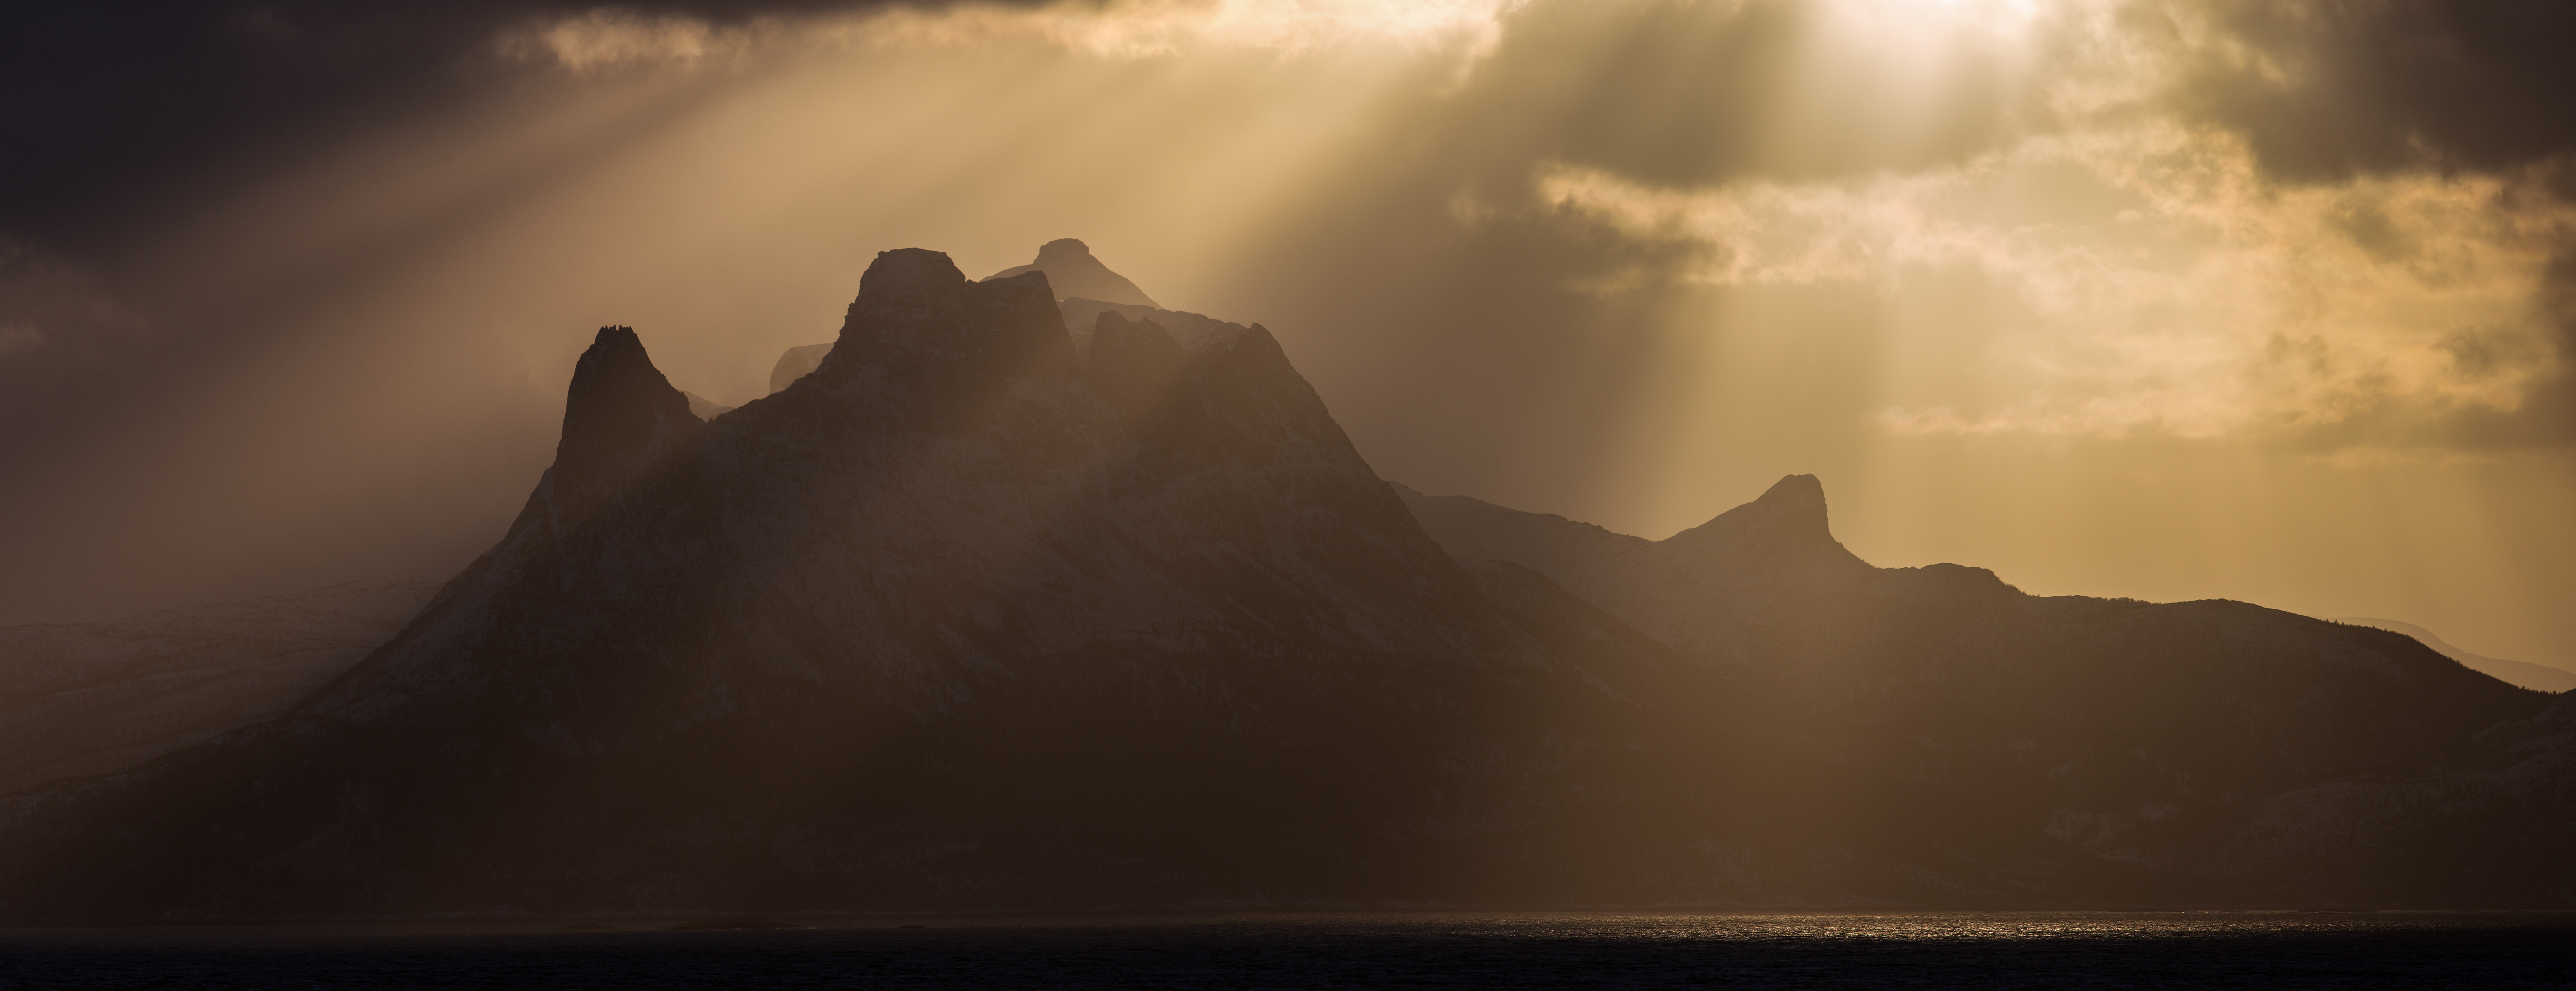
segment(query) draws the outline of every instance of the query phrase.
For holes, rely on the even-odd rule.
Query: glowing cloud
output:
[[[2022,325],[1992,328],[1991,371],[2029,384],[2015,402],[1979,410],[1964,402],[1889,407],[1881,423],[1895,433],[2119,434],[2145,430],[2189,437],[2321,428],[2402,408],[2419,412],[2517,408],[2527,387],[2559,370],[2540,302],[2553,246],[2576,226],[2576,213],[2503,177],[2414,175],[2290,189],[2266,186],[2240,141],[2167,125],[2032,140],[1956,167],[1842,183],[1743,182],[1701,192],[1649,188],[1592,169],[1543,168],[1536,180],[1543,201],[1603,220],[1633,239],[1695,243],[1705,248],[1684,279],[1721,286],[1851,284],[1902,299],[1912,279],[1967,269],[2011,290],[2030,314]]]

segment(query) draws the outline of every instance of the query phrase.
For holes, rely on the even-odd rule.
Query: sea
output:
[[[2004,988],[2359,988],[2576,989],[2576,912],[2208,912],[1465,913],[1425,912],[1038,917],[921,916],[446,921],[427,923],[0,930],[0,989],[603,988],[1103,989]]]

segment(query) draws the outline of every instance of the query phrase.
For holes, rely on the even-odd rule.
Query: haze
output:
[[[2501,4],[1948,1],[1703,2],[1249,0],[1004,6],[665,5],[641,9],[496,4],[402,15],[431,22],[398,79],[338,102],[243,103],[212,124],[130,115],[94,73],[24,104],[0,246],[0,624],[92,619],[353,580],[447,577],[498,537],[553,454],[567,370],[601,324],[633,325],[676,386],[728,404],[759,397],[784,349],[831,339],[865,266],[881,249],[933,246],[975,276],[1027,263],[1039,243],[1074,236],[1167,307],[1268,326],[1380,474],[1432,494],[1462,494],[1659,539],[1752,498],[1787,473],[1826,479],[1837,537],[1873,564],[1974,563],[2033,593],[2250,601],[2312,615],[2402,618],[2479,654],[2576,666],[2576,183],[2567,85],[2552,75],[2567,16]],[[225,8],[194,51],[368,65],[410,24],[293,5]]]

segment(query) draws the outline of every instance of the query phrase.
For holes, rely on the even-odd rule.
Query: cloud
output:
[[[765,54],[790,57],[818,48],[964,48],[1004,41],[1036,40],[1094,56],[1121,59],[1165,58],[1205,50],[1252,50],[1284,55],[1336,52],[1370,44],[1460,52],[1470,65],[1499,38],[1501,16],[1526,0],[1059,0],[1044,5],[893,5],[860,7],[839,15],[799,18],[761,17],[730,26],[684,15],[646,15],[619,8],[603,8],[532,22],[501,37],[500,48],[514,60],[546,62],[581,74],[632,63],[694,65],[712,56]]]
[[[1843,181],[1741,181],[1706,190],[1659,189],[1595,169],[1556,165],[1535,177],[1539,199],[1600,219],[1641,243],[1696,240],[1708,249],[1676,278],[1716,286],[1839,286],[1868,290],[1914,306],[1913,287],[1964,269],[2012,294],[2018,316],[1999,326],[1947,327],[1940,332],[1987,339],[1984,381],[1952,383],[1963,394],[2014,386],[2002,402],[1926,401],[1884,409],[1880,424],[1895,434],[2268,436],[2336,446],[2451,442],[2440,425],[2522,413],[2570,371],[2562,321],[2552,310],[2576,213],[2525,176],[2403,174],[2284,189],[2267,184],[2252,150],[2227,134],[2153,123],[2028,141],[1953,167]]]
[[[2576,6],[2545,0],[2133,0],[2123,12],[2125,23],[2173,65],[2164,98],[2170,107],[2241,134],[2266,173],[2297,181],[2333,181],[2356,173],[2429,168],[2506,169],[2576,153],[2576,61],[2567,57],[2568,38],[2576,38]]]
[[[175,209],[204,186],[236,180],[351,132],[434,115],[506,84],[514,73],[578,65],[587,71],[645,60],[704,57],[742,29],[765,20],[945,6],[932,0],[655,0],[620,5],[573,0],[388,0],[359,4],[322,0],[210,3],[187,0],[93,0],[20,11],[0,35],[0,138],[12,151],[0,157],[0,227],[79,247],[96,247],[122,231],[102,214],[128,225],[150,221],[132,214]],[[981,0],[979,10],[1031,6],[1009,0]]]
[[[713,55],[737,53],[747,44],[747,31],[739,27],[721,29],[700,18],[674,15],[647,16],[615,8],[603,8],[520,28],[503,34],[496,44],[505,55],[524,61],[546,61],[578,74],[631,65],[674,63],[691,66]]]

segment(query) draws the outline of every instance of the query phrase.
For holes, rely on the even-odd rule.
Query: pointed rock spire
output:
[[[1815,475],[1789,475],[1780,480],[1753,502],[1740,505],[1695,528],[1677,534],[1668,540],[1686,545],[1755,541],[1765,544],[1810,545],[1837,545],[1830,531],[1826,499],[1820,482]]]
[[[691,411],[689,399],[657,370],[635,332],[626,326],[603,327],[577,363],[568,393],[563,429],[551,480],[559,496],[584,495],[621,488],[646,466],[666,455],[705,426]]]
[[[1768,518],[1772,529],[1831,540],[1825,494],[1819,479],[1813,474],[1786,475],[1750,505]]]

